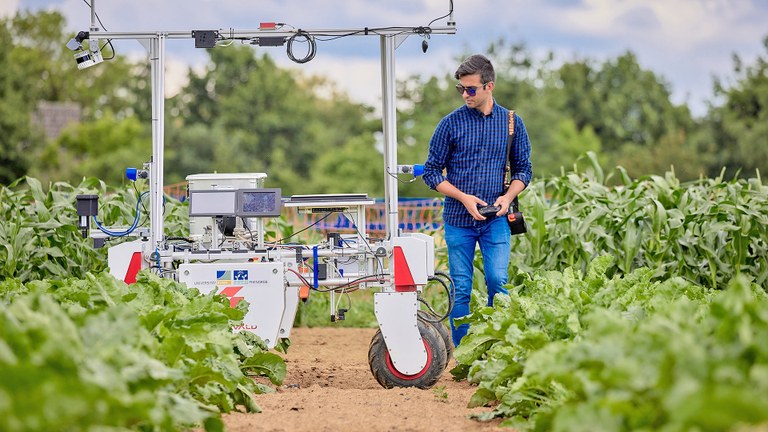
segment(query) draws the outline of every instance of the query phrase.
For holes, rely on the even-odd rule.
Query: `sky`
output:
[[[421,53],[421,37],[411,36],[396,50],[396,73],[399,80],[415,74],[443,76],[455,72],[457,59],[466,54],[485,51],[491,43],[502,38],[509,42],[522,42],[537,57],[552,52],[559,62],[586,59],[605,61],[632,50],[642,67],[653,71],[669,84],[675,103],[688,103],[695,115],[704,115],[707,101],[713,100],[713,76],[728,83],[733,81],[733,54],[737,55],[748,64],[767,52],[762,42],[768,35],[768,0],[454,0],[455,35],[432,35],[427,53]],[[127,32],[208,29],[257,29],[260,22],[281,22],[303,29],[358,29],[369,27],[425,25],[448,12],[450,0],[265,0],[244,2],[239,0],[96,0],[96,10],[106,30]],[[284,48],[260,48],[282,66],[331,79],[354,100],[378,107],[381,93],[379,37],[369,36],[318,42],[316,58],[305,64],[297,64],[288,59]],[[176,92],[184,83],[187,68],[202,69],[208,60],[205,50],[195,49],[193,40],[168,40],[166,47],[166,92]],[[90,25],[90,10],[83,0],[0,0],[0,16],[8,16],[19,10],[55,9],[64,14],[70,31],[87,30]],[[121,41],[115,45],[118,53],[144,59],[147,53],[136,41]],[[502,105],[514,107],[514,101],[499,101]],[[442,18],[433,25],[445,25],[447,19]],[[295,53],[299,57],[305,52],[297,47]]]

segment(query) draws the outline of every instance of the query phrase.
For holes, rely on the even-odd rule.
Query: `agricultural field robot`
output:
[[[455,34],[452,0],[445,27],[394,27],[324,30],[287,30],[273,23],[262,23],[256,30],[205,30],[134,32],[109,32],[98,29],[94,1],[91,5],[91,29],[79,33],[68,45],[73,51],[80,70],[102,62],[98,40],[129,39],[137,40],[147,49],[151,66],[152,104],[152,156],[142,169],[128,169],[128,177],[148,179],[149,227],[105,227],[98,223],[98,196],[78,195],[79,228],[99,246],[108,237],[136,237],[108,249],[108,265],[113,276],[131,284],[139,271],[146,268],[206,293],[214,292],[227,296],[234,307],[242,299],[250,304],[243,322],[232,330],[254,332],[271,348],[290,335],[299,303],[311,292],[331,295],[331,318],[344,319],[344,309],[334,309],[334,298],[354,288],[374,289],[374,310],[379,327],[370,344],[368,359],[373,375],[382,386],[431,388],[442,374],[454,347],[444,321],[448,313],[439,317],[431,307],[420,311],[421,293],[430,281],[438,281],[451,296],[452,283],[446,274],[435,271],[434,240],[423,233],[402,233],[398,228],[398,175],[418,175],[418,166],[398,165],[395,96],[395,50],[409,35],[424,37],[422,48],[426,53],[426,39],[433,34]],[[287,46],[291,58],[290,46],[297,38],[310,44],[310,51],[299,63],[311,60],[314,55],[314,35],[375,37],[380,41],[384,159],[383,176],[385,191],[385,234],[376,240],[366,234],[366,206],[375,203],[366,194],[298,195],[283,197],[280,189],[267,187],[266,173],[244,173],[194,174],[187,177],[190,224],[190,236],[183,243],[164,235],[163,200],[165,46],[168,39],[194,39],[195,47],[212,48],[222,42],[239,40],[262,46]],[[265,241],[265,225],[288,207],[302,213],[324,214],[339,213],[351,221],[354,233],[328,233],[325,240],[316,244],[287,244]],[[88,49],[79,43],[89,40]]]

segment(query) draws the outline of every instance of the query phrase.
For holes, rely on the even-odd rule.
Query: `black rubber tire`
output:
[[[447,359],[445,345],[441,336],[433,326],[422,320],[417,320],[418,327],[427,352],[427,364],[419,373],[412,375],[406,375],[399,372],[393,365],[382,334],[379,329],[372,339],[369,348],[368,358],[370,369],[374,377],[380,385],[388,389],[396,387],[416,387],[422,389],[428,389],[434,386],[441,376],[447,364]]]
[[[424,320],[435,328],[443,339],[445,345],[448,362],[446,362],[446,367],[453,357],[454,345],[452,339],[451,332],[445,324],[445,322],[435,322],[440,318],[430,312],[422,310],[418,310],[418,317]]]

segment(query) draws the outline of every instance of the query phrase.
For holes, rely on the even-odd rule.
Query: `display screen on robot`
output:
[[[280,215],[281,211],[281,188],[262,188],[260,189],[241,189],[237,191],[237,216],[242,217],[276,217]]]
[[[234,215],[237,207],[237,190],[189,190],[189,217],[218,217]]]

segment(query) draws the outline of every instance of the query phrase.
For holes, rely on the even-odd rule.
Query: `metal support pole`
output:
[[[389,242],[388,253],[390,257],[388,261],[389,274],[394,276],[394,261],[392,253],[393,240],[398,236],[398,189],[397,180],[391,173],[396,173],[397,163],[397,137],[396,114],[395,77],[395,55],[396,41],[394,35],[383,35],[380,37],[381,49],[382,112],[382,118],[384,145],[384,176],[385,196],[386,238]],[[394,291],[394,281],[393,279],[383,291]]]
[[[150,174],[150,220],[151,250],[147,253],[153,253],[155,249],[161,246],[164,239],[163,197],[164,147],[164,81],[165,47],[166,38],[165,34],[158,33],[150,42],[151,83],[152,87],[152,156]]]
[[[91,16],[90,22],[91,21],[90,31],[95,31],[99,29],[96,25],[96,0],[91,0],[90,10]]]
[[[390,240],[398,236],[398,229],[399,223],[397,210],[398,206],[398,190],[397,179],[389,174],[397,171],[397,135],[396,112],[395,79],[395,47],[396,41],[394,35],[381,35],[381,69],[382,91],[382,116],[384,147],[384,174],[386,225],[386,238]]]

